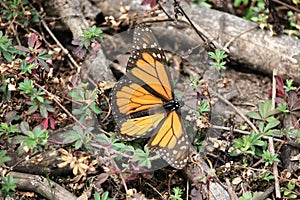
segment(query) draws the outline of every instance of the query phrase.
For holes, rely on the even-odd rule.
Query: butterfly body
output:
[[[179,169],[183,168],[186,164],[187,160],[189,145],[189,140],[181,118],[180,108],[185,104],[175,99],[170,75],[167,69],[167,64],[165,56],[149,28],[137,27],[134,34],[133,50],[129,59],[127,66],[127,73],[115,86],[111,94],[111,100],[112,110],[117,126],[116,132],[119,137],[126,140],[131,140],[144,137],[151,137],[147,145],[151,151],[157,153],[172,166]]]
[[[175,110],[176,112],[178,109],[178,112],[183,105],[184,105],[183,101],[172,100],[168,102],[163,105],[163,108],[168,112]]]

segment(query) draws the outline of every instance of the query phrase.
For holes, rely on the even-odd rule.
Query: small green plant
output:
[[[285,90],[285,92],[293,91],[297,89],[297,87],[291,85],[293,85],[293,81],[295,80],[289,79],[286,80],[286,85],[283,86],[283,87]]]
[[[103,34],[103,32],[99,27],[98,29],[95,25],[88,31],[89,30],[84,30],[84,35],[80,43],[81,46],[83,46],[90,51],[92,51],[91,46],[91,44],[95,43],[93,44],[99,43],[101,42],[104,37],[105,39],[105,34]]]
[[[8,62],[12,62],[12,61],[14,54],[18,52],[16,48],[14,47],[13,46],[10,39],[6,36],[3,36],[3,32],[1,30],[0,33],[0,62],[3,62],[3,58]]]
[[[203,101],[199,107],[199,108],[198,112],[201,113],[209,112],[210,111],[210,107],[208,103],[205,101]]]
[[[37,66],[33,63],[28,63],[24,60],[23,59],[20,66],[22,74],[26,74],[27,73],[31,74],[33,69]]]
[[[233,142],[233,147],[237,148],[233,151],[231,153],[232,156],[236,156],[242,153],[246,154],[255,155],[259,154],[257,150],[257,146],[261,147],[265,147],[266,146],[266,142],[261,140],[261,139],[263,135],[261,134],[255,134],[253,130],[250,134],[251,135],[246,135],[241,138],[234,139]]]
[[[246,114],[251,118],[254,119],[261,121],[258,126],[260,133],[262,133],[265,135],[271,135],[275,132],[279,132],[279,130],[275,129],[274,128],[280,124],[280,121],[276,119],[273,115],[274,115],[280,112],[276,109],[272,109],[272,102],[269,100],[267,100],[263,103],[259,103],[258,106],[258,112],[250,112]]]
[[[225,51],[217,49],[216,48],[215,52],[208,52],[208,54],[215,62],[211,65],[211,69],[212,68],[216,69],[219,73],[221,69],[225,70],[226,68],[226,61],[223,61],[223,59],[224,59],[228,56]]]
[[[284,103],[279,103],[277,106],[277,110],[278,110],[283,113],[284,117],[286,117],[289,112],[290,112],[287,107],[287,105],[284,101]]]
[[[21,144],[19,148],[19,151],[23,150],[24,147],[28,147],[26,148],[30,149],[32,148],[34,150],[42,151],[42,146],[43,146],[47,145],[48,133],[46,130],[42,129],[38,126],[36,127],[31,131],[27,122],[22,122],[20,126],[21,130],[24,135],[20,135],[15,137],[16,140]]]
[[[263,123],[265,122],[260,122],[258,126],[260,133],[262,133],[262,134],[267,136],[271,136],[276,132],[281,132],[277,129],[272,129],[274,128],[280,124],[280,121],[273,117],[271,117],[267,119],[267,124]]]
[[[34,87],[33,81],[31,80],[25,79],[24,81],[20,83],[18,89],[22,90],[19,92],[22,94],[29,95],[32,100],[36,99],[40,101],[43,101],[43,98],[39,96],[42,95],[46,94],[45,93],[41,91],[39,91],[35,88]],[[36,94],[37,93],[39,94]]]
[[[271,172],[266,171],[263,175],[263,180],[270,182],[269,181],[274,179],[275,177],[274,176],[269,173]]]
[[[42,102],[38,101],[31,101],[33,100],[27,102],[27,104],[31,106],[30,107],[28,111],[29,114],[36,112],[38,108],[40,113],[43,118],[48,118],[48,116],[49,112],[53,112],[55,111],[53,107],[50,105],[54,102],[52,102],[48,100],[43,100]]]
[[[6,123],[1,123],[0,130],[0,138],[6,140],[10,143],[11,141],[11,137],[15,135],[15,133],[20,133],[21,131],[19,129],[17,124],[15,125],[10,125]]]
[[[108,137],[104,134],[97,134],[96,138],[94,139],[97,141],[97,145],[93,144],[91,144],[91,146],[102,149],[106,152],[111,152],[114,157],[114,158],[117,163],[121,162],[120,164],[122,168],[126,168],[128,169],[134,166],[134,169],[137,170],[140,168],[143,169],[147,168],[148,170],[152,165],[152,161],[160,158],[156,153],[153,157],[150,153],[149,149],[145,146],[143,151],[139,148],[134,148],[131,144],[131,142],[127,142],[125,143],[113,137]]]
[[[71,96],[73,100],[74,101],[78,102],[80,104],[79,108],[74,108],[71,112],[75,115],[79,115],[80,117],[80,119],[78,120],[83,121],[87,116],[91,116],[94,113],[98,115],[100,115],[101,119],[103,116],[102,111],[96,103],[97,97],[98,99],[98,94],[96,90],[93,91],[87,90],[87,85],[83,84],[82,83],[81,87],[78,87],[73,90],[69,92],[69,96]]]
[[[92,138],[91,132],[93,128],[82,129],[82,127],[78,126],[74,126],[72,130],[66,133],[66,136],[63,142],[66,144],[74,143],[75,149],[83,148],[88,149],[93,148],[98,151],[100,150],[106,155],[111,155],[114,159],[119,165],[118,166],[125,169],[134,166],[136,171],[139,168],[151,168],[151,161],[158,158],[156,154],[152,157],[150,157],[150,153],[147,147],[144,148],[144,151],[140,149],[136,149],[130,145],[120,141],[112,136],[108,137],[104,134],[97,134],[93,141]]]
[[[269,12],[268,8],[267,10],[265,4],[264,0],[256,0],[255,2],[251,3],[250,7],[247,11],[247,12],[244,17],[245,19],[253,21],[261,25],[259,26],[262,28],[263,28],[267,26],[267,21]],[[237,2],[241,1],[242,2],[241,0],[236,0]]]
[[[276,96],[275,101],[279,107],[280,108],[276,110],[280,110],[279,112],[281,111],[284,117],[283,122],[284,123],[286,122],[291,124],[293,128],[298,129],[300,129],[299,119],[300,113],[300,98],[299,98],[295,89],[292,85],[293,81],[289,80],[286,81],[286,84],[283,83],[283,81],[280,76],[275,76],[276,81],[277,83],[276,92]],[[279,104],[284,104],[285,102],[286,106]]]
[[[182,192],[181,188],[177,187],[174,187],[173,189],[173,193],[175,194],[171,194],[170,197],[171,200],[183,200],[182,197],[183,192]]]
[[[249,1],[250,0],[234,0],[234,6],[237,7],[241,5],[241,4],[248,5]]]
[[[267,25],[267,21],[268,17],[267,13],[260,13],[256,16],[251,17],[251,21],[255,22],[260,24],[260,26],[262,29],[266,27]]]
[[[86,55],[87,51],[87,49],[90,53],[99,49],[101,43],[103,38],[107,37],[106,36],[101,29],[96,27],[97,26],[93,26],[90,30],[84,30],[84,35],[77,40],[73,40],[72,43],[74,45],[78,45],[78,46],[74,51],[73,53],[80,58],[82,58]]]
[[[8,83],[6,81],[2,80],[1,81],[2,77],[0,77],[0,91],[2,94],[0,97],[0,101],[4,102],[8,102],[6,101],[10,100],[11,96],[11,92],[8,87]],[[7,79],[5,78],[4,78],[5,80]]]
[[[13,136],[11,135],[15,133],[20,133],[20,129],[19,131],[18,126],[17,124],[13,125],[10,125],[6,123],[1,123],[0,132],[0,136],[1,136],[5,135],[9,137],[9,136]]]
[[[92,127],[88,128],[85,130],[81,129],[83,128],[79,126],[75,126],[74,125],[73,130],[67,132],[65,139],[62,141],[67,144],[70,143],[74,143],[75,141],[74,147],[75,145],[75,149],[79,149],[80,148],[84,145],[86,145],[90,142],[92,138],[90,134],[90,133],[93,129]]]
[[[190,83],[193,88],[193,89],[197,89],[198,85],[198,83],[199,77],[195,76],[190,76],[189,79],[190,79]]]
[[[106,191],[101,194],[101,195],[97,192],[95,192],[93,196],[94,196],[94,200],[113,200],[113,198],[110,198],[108,197],[109,193],[110,192]]]
[[[196,112],[195,113],[195,114],[198,119],[201,119],[206,116],[204,115],[206,114],[210,111],[210,107],[208,103],[206,101],[202,101],[201,105],[198,107],[198,111]]]
[[[267,150],[268,151],[263,151],[262,158],[263,158],[263,162],[267,163],[271,165],[275,162],[279,162],[280,160],[278,159],[278,155],[276,154],[272,156],[271,157],[271,153]]]
[[[287,184],[286,188],[281,188],[281,192],[283,192],[283,196],[289,199],[296,199],[297,197],[297,195],[293,192],[295,188],[295,184],[293,184],[290,180]]]
[[[286,30],[284,31],[288,34],[292,34],[295,35],[299,38],[300,35],[299,30],[300,32],[300,27],[297,21],[298,19],[297,20],[297,15],[292,12],[293,11],[288,11],[287,13],[288,19],[290,23],[290,26],[292,30]],[[299,67],[299,71],[300,73],[300,69]]]
[[[138,166],[143,167],[150,168],[151,166],[151,160],[149,159],[150,155],[149,149],[145,146],[144,149],[144,151],[140,149],[138,149],[135,151],[135,155],[132,160],[136,162],[138,162]]]
[[[46,93],[40,89],[35,88],[32,80],[25,79],[24,81],[20,83],[18,89],[20,89],[20,93],[25,95],[29,97],[30,99],[31,100],[28,99],[26,103],[30,106],[28,111],[30,115],[31,114],[35,112],[39,109],[39,111],[41,115],[43,118],[47,118],[49,113],[50,112],[54,112],[55,110],[52,106],[51,107],[52,101],[45,99],[46,97],[44,96]]]
[[[0,179],[2,180],[1,189],[2,197],[5,199],[6,196],[8,196],[12,197],[15,191],[16,185],[17,184],[19,180],[18,179],[14,179],[13,176],[9,175],[7,175],[7,176]]]
[[[40,21],[39,16],[39,15],[35,10],[35,9],[30,7],[29,2],[26,0],[11,0],[9,1],[4,1],[7,7],[8,8],[4,8],[3,11],[2,11],[7,21],[9,21],[13,19],[13,18],[26,26],[31,22],[29,21],[38,22]]]
[[[286,134],[287,137],[292,140],[298,142],[296,143],[300,144],[300,129],[296,130],[298,129],[287,129],[289,130],[285,130]]]
[[[45,49],[41,48],[42,42],[37,38],[36,34],[32,33],[29,38],[28,41],[28,47],[21,46],[17,46],[17,48],[26,58],[26,63],[29,64],[34,64],[36,69],[37,68],[40,67],[44,69],[48,72],[50,71],[49,65],[51,62],[51,55],[47,54],[47,52]],[[33,68],[33,66],[30,66],[30,68]]]
[[[7,152],[6,150],[1,150],[0,153],[0,165],[11,160],[11,158],[7,156],[5,156]]]
[[[272,109],[272,102],[269,100],[264,101],[266,102],[260,103],[258,105],[258,112],[250,112],[246,114],[251,118],[258,120],[264,121],[266,122],[268,118],[273,116],[273,115],[278,113],[278,111],[274,109]]]

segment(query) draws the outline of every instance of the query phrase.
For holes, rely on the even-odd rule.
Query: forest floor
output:
[[[300,199],[300,101],[299,72],[288,75],[297,79],[285,78],[275,71],[260,71],[245,61],[236,60],[228,51],[217,51],[214,42],[186,21],[182,22],[180,17],[188,17],[180,5],[190,3],[186,0],[178,4],[158,4],[152,1],[133,2],[134,6],[128,7],[124,4],[103,3],[95,1],[59,1],[47,2],[19,0],[1,2],[0,33],[0,169],[0,199],[97,199],[169,199],[173,200],[190,199],[238,199],[242,200],[263,199]],[[182,117],[184,122],[180,123],[185,129],[191,141],[187,164],[183,169],[177,169],[167,164],[175,164],[157,158],[156,154],[144,147],[149,139],[143,138],[127,141],[119,138],[115,112],[120,105],[113,104],[112,91],[116,82],[121,87],[121,78],[126,72],[128,58],[133,56],[131,50],[134,28],[137,21],[148,22],[160,46],[164,49],[176,98],[183,99]],[[265,5],[263,1],[255,1],[252,6],[245,2],[235,5],[231,2],[196,1],[203,6],[209,6],[240,17],[250,15],[267,27],[264,32],[281,34],[292,33],[296,44],[300,43],[295,36],[299,37],[297,5],[291,2],[282,10],[281,3]],[[162,20],[161,16],[168,14],[167,6],[176,11]],[[137,10],[142,2],[147,5]],[[203,35],[206,40],[198,43]],[[263,24],[262,17],[268,17]],[[147,41],[147,36],[142,36]]]

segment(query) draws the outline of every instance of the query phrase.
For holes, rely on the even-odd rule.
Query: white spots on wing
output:
[[[181,145],[180,150],[186,150],[187,148],[187,146],[182,146]]]

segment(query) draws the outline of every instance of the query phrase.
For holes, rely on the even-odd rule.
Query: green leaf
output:
[[[84,142],[80,139],[76,141],[74,147],[75,145],[75,148],[76,150],[82,147],[83,143]]]
[[[294,190],[295,186],[295,184],[293,184],[290,182],[288,182],[287,187],[289,190]]]
[[[272,106],[272,102],[269,100],[267,100],[263,103],[259,103],[258,106],[259,112],[263,118],[267,118],[269,116],[269,112],[270,112]]]
[[[16,187],[16,183],[18,183],[19,179],[14,179],[13,176],[9,175],[6,176],[8,177],[5,177],[1,178],[2,182],[1,189],[2,195],[4,198],[4,200],[7,195],[13,196],[12,195],[13,193],[11,192],[14,192]]]
[[[22,91],[19,93],[24,94],[31,94],[33,90],[34,86],[32,81],[27,79],[24,79],[24,81],[20,83],[18,89],[19,89]]]
[[[94,102],[92,103],[91,103],[90,107],[95,114],[100,114],[102,112],[98,105]]]
[[[35,104],[29,107],[28,112],[30,114],[31,114],[37,111],[38,107],[38,105],[36,102]]]
[[[6,150],[1,150],[0,153],[0,165],[11,160],[11,158],[7,156],[5,156],[7,152]]]
[[[107,191],[105,192],[101,195],[101,200],[107,200],[108,199],[108,195],[109,193]]]
[[[63,141],[63,143],[67,144],[72,143],[78,140],[81,140],[82,136],[82,135],[77,132],[73,131],[68,131],[66,134],[66,136]]]
[[[270,122],[265,126],[264,131],[265,132],[266,132],[275,127],[279,125],[280,123],[280,121],[278,120],[274,120]]]
[[[100,197],[99,193],[97,192],[95,192],[94,195],[94,199],[97,200],[101,200]]]
[[[41,96],[35,96],[35,100],[36,98],[39,102],[43,103],[44,102],[44,98]]]
[[[260,115],[256,112],[251,112],[247,113],[247,116],[254,119],[261,120],[262,119]]]
[[[46,106],[43,104],[41,104],[40,107],[40,114],[41,114],[43,118],[47,118],[48,116],[48,114]]]

